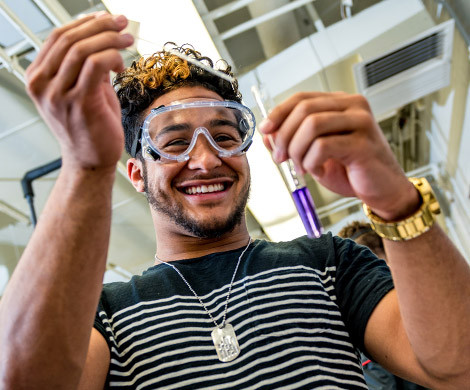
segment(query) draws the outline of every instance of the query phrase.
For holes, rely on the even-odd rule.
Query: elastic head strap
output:
[[[136,156],[140,149],[141,145],[142,127],[140,127],[135,138],[134,139],[131,149],[131,153],[130,153],[133,158],[136,158]]]

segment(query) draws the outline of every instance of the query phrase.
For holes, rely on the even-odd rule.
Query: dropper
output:
[[[290,191],[294,202],[300,217],[309,237],[314,238],[319,238],[323,232],[323,228],[316,212],[313,200],[304,180],[303,176],[297,173],[294,165],[293,160],[289,159],[277,165],[283,179]],[[254,85],[251,90],[263,118],[267,118],[268,114],[268,108],[273,106],[271,99],[264,88]],[[269,134],[268,139],[273,150],[275,149],[274,141]]]

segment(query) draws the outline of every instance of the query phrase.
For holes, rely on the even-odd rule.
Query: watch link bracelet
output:
[[[440,207],[429,183],[425,178],[409,178],[409,180],[419,192],[422,202],[420,208],[412,215],[404,219],[397,221],[386,221],[374,214],[366,204],[363,204],[363,208],[366,215],[370,222],[372,227],[377,234],[383,238],[394,241],[405,241],[415,238],[429,230],[434,223],[434,215],[440,214]]]

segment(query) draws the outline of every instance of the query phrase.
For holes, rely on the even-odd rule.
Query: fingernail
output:
[[[113,17],[114,21],[120,26],[122,26],[126,25],[127,21],[127,18],[123,15],[117,15]]]
[[[297,173],[297,174],[302,176],[306,174],[306,173],[302,167],[297,165],[295,165],[295,170]]]
[[[129,44],[133,43],[134,39],[134,38],[131,34],[127,33],[122,35],[122,39],[124,40],[124,43]]]
[[[280,149],[275,148],[273,152],[273,158],[276,163],[281,163],[283,159],[283,151]]]
[[[267,133],[271,132],[274,128],[274,124],[270,119],[266,118],[260,122],[259,129],[262,133]]]

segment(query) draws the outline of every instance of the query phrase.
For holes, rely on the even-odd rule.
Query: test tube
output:
[[[293,161],[289,159],[277,165],[284,180],[292,196],[294,203],[304,226],[309,237],[314,238],[319,238],[323,232],[323,228],[316,212],[314,203],[309,190],[306,185],[304,178],[296,172]],[[263,118],[266,118],[268,114],[267,108],[272,105],[271,99],[262,87],[252,86],[251,90]],[[274,147],[272,138],[269,137],[272,147]]]

